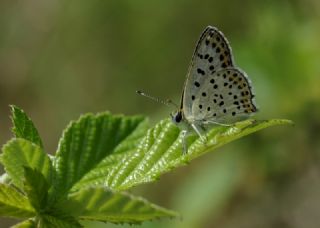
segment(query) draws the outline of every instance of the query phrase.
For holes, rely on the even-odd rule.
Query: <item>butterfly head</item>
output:
[[[171,114],[171,116],[173,123],[175,123],[177,125],[182,122],[183,118],[182,110],[181,109],[179,110],[175,113]]]

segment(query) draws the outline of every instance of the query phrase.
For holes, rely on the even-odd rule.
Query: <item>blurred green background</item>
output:
[[[192,162],[187,166],[165,175],[158,182],[134,188],[132,192],[143,196],[155,203],[181,212],[183,220],[163,220],[144,223],[143,227],[179,227],[262,228],[276,227],[308,228],[320,226],[320,29],[320,0],[266,1],[247,0],[239,1],[197,1],[193,0],[175,1],[129,1],[110,0],[72,1],[0,0],[0,140],[3,145],[11,136],[8,104],[15,104],[24,109],[34,121],[42,137],[48,153],[54,153],[61,132],[71,119],[76,119],[83,113],[109,110],[113,113],[122,113],[127,115],[142,114],[149,116],[153,123],[167,116],[173,110],[134,94],[136,89],[142,89],[158,97],[170,98],[178,102],[191,56],[196,42],[202,31],[207,25],[217,26],[226,35],[232,46],[236,64],[246,71],[253,83],[260,112],[254,117],[259,119],[278,118],[289,118],[297,124],[293,127],[277,127],[260,132],[227,145]],[[87,228],[122,227],[103,223],[83,223]],[[1,218],[0,227],[7,227],[17,221]]]

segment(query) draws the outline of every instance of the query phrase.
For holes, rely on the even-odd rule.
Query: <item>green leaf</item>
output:
[[[39,170],[45,177],[50,184],[52,173],[52,167],[51,162],[47,154],[43,151],[41,147],[27,140],[19,138],[14,138],[4,145],[2,149],[2,153],[0,157],[0,160],[9,176],[12,180],[14,184],[20,188],[23,187],[24,167],[28,167]]]
[[[19,192],[13,187],[5,184],[0,184],[0,216],[10,217],[21,218],[26,218],[31,217],[35,215],[35,211],[34,210],[25,196]]]
[[[160,207],[149,202],[142,198],[133,196],[133,195],[127,193],[115,192],[102,187],[90,188],[83,189],[75,193],[69,195],[69,200],[65,202],[63,208],[73,215],[85,220],[94,220],[107,222],[120,223],[126,222],[129,223],[139,223],[143,221],[164,217],[177,217],[178,215],[176,212]]]
[[[33,219],[27,219],[29,220],[25,220],[20,223],[17,224],[11,227],[12,228],[37,228],[36,224]]]
[[[86,184],[102,183],[106,186],[118,190],[124,190],[130,188],[139,184],[153,181],[159,178],[162,174],[167,172],[174,168],[184,165],[193,159],[232,141],[257,131],[271,126],[287,124],[293,124],[288,120],[268,120],[262,121],[248,120],[237,123],[230,127],[216,126],[207,133],[207,142],[205,143],[199,139],[194,135],[188,138],[189,144],[188,154],[182,155],[182,136],[179,129],[167,119],[162,121],[153,128],[149,130],[147,134],[141,142],[136,152],[132,153],[128,153],[123,156],[121,160],[106,168],[103,175],[97,175],[95,179],[90,179]]]
[[[43,209],[44,211],[47,201],[48,192],[49,188],[49,185],[46,180],[42,173],[37,170],[32,169],[28,167],[24,167],[25,178],[24,185],[24,191],[27,195],[29,199],[30,202],[36,210],[36,211],[40,213]]]
[[[116,157],[133,149],[137,145],[139,140],[145,132],[146,122],[144,118],[139,116],[130,117],[118,116],[113,116],[108,113],[103,113],[98,115],[88,114],[83,116],[77,121],[73,121],[64,132],[59,144],[55,160],[55,168],[57,173],[54,191],[54,201],[61,196],[65,196],[70,189],[84,176],[94,169],[101,162],[107,158],[112,164],[114,160],[109,158],[110,154]]]
[[[22,138],[30,141],[36,144],[42,148],[43,146],[42,142],[37,130],[34,125],[30,118],[29,118],[23,110],[14,105],[11,105],[12,118],[13,126],[12,131],[17,138]]]

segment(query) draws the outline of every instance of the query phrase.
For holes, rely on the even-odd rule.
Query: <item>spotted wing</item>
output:
[[[218,71],[225,68],[233,66],[233,61],[232,56],[231,49],[226,39],[222,33],[217,29],[213,27],[209,26],[204,30],[197,44],[192,58],[184,88],[181,104],[184,115],[187,119],[192,119],[196,113],[195,114],[192,110],[196,95],[200,93],[198,92],[206,85],[204,85],[208,80],[209,76]]]
[[[254,100],[251,83],[246,74],[237,68],[233,67],[227,67],[229,68],[222,69],[207,76],[203,86],[194,94],[195,98],[192,107],[192,114],[196,121],[206,122],[231,123],[248,116],[257,111],[257,109]]]

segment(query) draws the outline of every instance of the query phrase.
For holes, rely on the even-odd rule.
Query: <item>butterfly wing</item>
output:
[[[222,69],[209,75],[204,82],[204,84],[195,95],[195,99],[192,105],[192,113],[195,121],[208,122],[231,123],[244,118],[257,111],[252,90],[251,83],[246,74],[237,68],[233,67],[227,67],[229,68]]]
[[[226,39],[222,33],[217,29],[213,27],[209,26],[204,30],[197,44],[192,58],[187,77],[185,84],[182,98],[181,103],[181,107],[185,117],[188,121],[198,114],[193,111],[193,106],[196,102],[196,98],[200,99],[199,98],[199,94],[201,89],[207,81],[210,75],[222,69],[233,66],[233,61],[232,56],[231,49]]]

